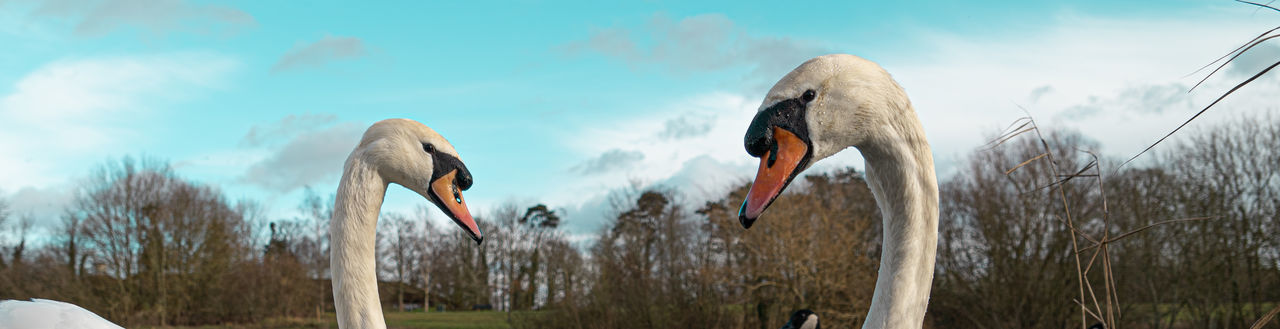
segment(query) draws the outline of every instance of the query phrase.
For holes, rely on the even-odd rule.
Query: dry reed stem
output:
[[[1078,300],[1074,299],[1072,301],[1081,306],[1084,311],[1088,314],[1086,315],[1092,316],[1095,320],[1100,322],[1104,321],[1104,319],[1091,311],[1087,309],[1087,307]]]
[[[1262,37],[1280,29],[1280,25],[1267,31],[1254,38],[1249,42],[1232,51],[1237,54],[1231,58],[1234,59],[1255,46],[1263,42],[1280,36],[1280,35],[1263,38]],[[1260,329],[1280,312],[1280,305],[1278,305],[1256,321],[1250,328],[1253,329]],[[1238,85],[1219,98],[1220,100],[1246,84],[1250,83],[1260,76],[1266,73],[1280,64],[1280,61],[1277,62],[1251,77],[1247,80]],[[1265,4],[1242,0],[1235,0],[1239,2],[1257,6],[1261,8],[1266,8],[1280,12],[1278,8]],[[1217,103],[1216,99],[1210,106]],[[1227,65],[1224,62],[1222,66]]]
[[[1118,307],[1119,299],[1109,255],[1109,244],[1159,225],[1178,222],[1211,219],[1217,217],[1200,217],[1176,219],[1158,222],[1112,237],[1109,230],[1110,223],[1106,200],[1106,190],[1098,155],[1093,152],[1084,151],[1093,157],[1092,161],[1073,174],[1066,175],[1056,174],[1060,171],[1052,150],[1035,120],[1025,108],[1018,106],[1027,116],[1017,119],[999,136],[986,144],[989,150],[1027,132],[1034,132],[1045,152],[1028,159],[1005,171],[1006,176],[1027,165],[1043,159],[1047,161],[1055,181],[1045,186],[1034,188],[1028,193],[1050,188],[1056,188],[1070,236],[1075,261],[1080,298],[1072,300],[1081,307],[1081,328],[1086,328],[1089,315],[1101,322],[1108,328],[1118,328],[1116,319],[1123,316]],[[1097,190],[1102,200],[1103,237],[1096,240],[1076,227],[1065,193],[1064,184],[1078,177],[1097,177]],[[1227,97],[1280,65],[1278,61],[1239,83],[1161,138],[1118,166],[1117,170],[1133,161],[1170,137]],[[1261,34],[1232,51],[1192,73],[1197,73],[1221,61],[1221,64],[1189,90],[1193,90],[1244,53],[1265,42],[1280,37],[1280,35],[1267,36],[1280,28],[1276,27]],[[1092,283],[1085,278],[1101,254],[1105,295],[1101,304],[1094,292]],[[1256,322],[1251,328],[1258,329],[1280,313],[1279,305]],[[1080,253],[1096,248],[1086,265],[1082,268]],[[1249,1],[1235,0],[1240,2],[1279,11],[1276,7]],[[1077,237],[1082,237],[1095,244],[1081,249]],[[1092,302],[1092,307],[1083,302],[1087,296]],[[1093,174],[1085,174],[1091,169],[1095,170]]]
[[[1008,175],[1014,171],[1032,162],[1048,156],[1050,154],[1047,152],[1041,154],[1030,159],[1026,160],[1012,168],[1005,171],[1005,174]]]
[[[1236,85],[1174,129],[1140,152],[1120,165],[1121,168],[1149,151],[1197,118],[1224,99],[1246,85],[1251,83],[1271,70],[1280,65],[1280,60]],[[1198,83],[1188,90],[1189,93],[1228,64],[1232,62],[1244,53],[1265,42],[1280,37],[1280,35],[1266,36],[1280,28],[1276,27],[1261,34],[1216,60],[1196,71],[1198,72],[1218,62],[1222,62],[1218,67],[1207,75]],[[1235,0],[1239,2],[1279,11],[1280,9],[1264,4],[1241,0]],[[1231,58],[1222,61],[1229,56]]]
[[[1089,296],[1092,297],[1095,309],[1101,310],[1091,286],[1086,282],[1085,275],[1081,265],[1077,232],[1066,197],[1063,185],[1055,184],[1050,184],[1047,188],[1056,185],[1059,197],[1062,204],[1064,216],[1068,225],[1072,248],[1078,252],[1072,254],[1077,272],[1077,282],[1079,289],[1080,302],[1086,298],[1086,286],[1089,286]],[[1030,127],[1006,134],[991,144],[998,145],[1027,131],[1033,131],[1045,152],[1041,155],[1025,161],[1021,164],[1007,171],[1006,177],[1018,168],[1042,158],[1047,159],[1052,173],[1060,172],[1056,160],[1052,154],[1052,150],[1035,120],[1025,108],[1018,106],[1028,115],[1019,119],[1028,121],[1020,127]],[[1086,313],[1090,313],[1099,318],[1096,313],[1090,310],[1088,306],[1078,302],[1081,306],[1081,328],[1084,329],[1088,326]],[[1071,178],[1066,178],[1063,182]]]
[[[1159,225],[1177,222],[1202,220],[1219,218],[1216,216],[1208,216],[1206,217],[1199,217],[1185,218],[1169,220],[1153,223],[1138,229],[1119,235],[1115,238],[1104,241],[1106,242],[1113,242],[1148,229]],[[1079,252],[1099,247],[1103,243],[1096,241],[1094,245],[1081,249]]]
[[[1275,307],[1266,314],[1254,323],[1249,329],[1261,329],[1264,325],[1268,323],[1278,314],[1280,314],[1280,304]]]
[[[1048,185],[1035,188],[1031,192],[1052,188],[1057,190],[1058,198],[1062,205],[1063,217],[1053,216],[1060,219],[1064,219],[1070,235],[1075,262],[1080,296],[1074,301],[1082,307],[1081,326],[1086,328],[1089,317],[1093,317],[1108,328],[1118,328],[1118,319],[1124,315],[1119,308],[1119,296],[1112,265],[1108,245],[1159,225],[1181,222],[1211,219],[1217,216],[1173,219],[1154,223],[1111,237],[1110,232],[1109,208],[1106,199],[1106,186],[1098,154],[1088,151],[1081,151],[1093,157],[1091,161],[1073,174],[1053,174],[1059,172],[1058,161],[1054,158],[1052,149],[1033,118],[1029,116],[1018,120],[1028,120],[1013,132],[998,137],[995,142],[989,143],[997,146],[1027,131],[1033,131],[1044,150],[1041,154],[1032,157],[1005,171],[1007,177],[1018,169],[1040,160],[1047,160],[1053,177],[1062,178]],[[1093,237],[1076,227],[1065,192],[1065,183],[1077,177],[1096,178],[1096,188],[1102,200],[1103,236],[1099,239]],[[1086,277],[1100,261],[1102,269],[1104,294],[1100,299],[1094,289],[1093,283]],[[1082,262],[1080,254],[1090,250],[1094,250],[1087,262]],[[1079,243],[1080,237],[1093,244],[1082,248]],[[1091,305],[1080,302],[1087,299]]]

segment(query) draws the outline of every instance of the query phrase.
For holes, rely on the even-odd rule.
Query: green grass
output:
[[[429,313],[415,312],[385,312],[385,318],[388,329],[406,329],[429,328],[454,329],[508,329],[512,327],[507,323],[507,313],[491,311],[462,311],[458,312],[433,312]],[[286,318],[271,319],[259,324],[245,325],[204,326],[190,327],[140,327],[144,329],[305,329],[337,328],[335,315],[329,312],[323,321],[313,318]],[[514,313],[512,318],[518,318]],[[527,312],[517,312],[523,314]]]
[[[1151,304],[1145,303],[1140,303],[1126,312],[1124,316],[1129,320],[1134,321],[1147,321],[1152,315]],[[1176,317],[1175,323],[1186,323],[1192,320],[1193,314],[1191,309],[1187,307],[1178,307],[1178,314],[1165,314],[1161,321],[1169,321],[1171,317]],[[1276,302],[1265,302],[1257,307],[1256,312],[1264,313],[1280,304]],[[1226,312],[1237,311],[1225,305],[1221,305],[1213,311],[1216,316],[1224,316]],[[1178,305],[1164,303],[1156,306],[1162,314],[1169,312]],[[1239,307],[1247,312],[1255,312],[1255,305],[1251,303],[1240,304]]]
[[[403,328],[444,328],[467,329],[506,329],[511,327],[507,322],[507,316],[506,312],[482,311],[468,312],[423,313],[413,312],[390,312],[385,314],[388,328],[392,329]]]

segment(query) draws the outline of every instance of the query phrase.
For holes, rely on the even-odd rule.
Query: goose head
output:
[[[387,182],[401,185],[428,199],[464,230],[478,243],[483,240],[483,236],[468,209],[461,193],[472,186],[472,177],[453,146],[444,138],[433,130],[416,121],[407,119],[388,119],[376,123],[365,132],[357,149],[363,154],[363,159]]]
[[[885,70],[875,63],[853,55],[837,54],[814,58],[804,63],[786,75],[770,89],[745,135],[744,142],[748,154],[761,159],[756,177],[739,212],[740,223],[748,229],[799,173],[817,161],[831,156],[849,147],[858,147],[864,151],[895,136],[898,112],[911,110],[905,93]]]
[[[794,312],[790,318],[790,320],[780,329],[820,329],[819,318],[813,311],[806,309],[802,309]]]

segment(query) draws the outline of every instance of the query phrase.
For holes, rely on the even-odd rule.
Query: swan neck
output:
[[[934,267],[938,227],[938,188],[931,151],[918,121],[911,112],[910,121],[898,126],[903,129],[892,135],[902,137],[859,148],[866,162],[867,181],[882,214],[883,241],[881,259],[873,298],[863,328],[921,328],[928,302]]]
[[[361,160],[360,150],[356,149],[346,163],[335,200],[333,216],[330,222],[332,279],[335,309],[340,329],[384,329],[385,325],[378,292],[375,259],[377,217],[388,185],[376,171]]]

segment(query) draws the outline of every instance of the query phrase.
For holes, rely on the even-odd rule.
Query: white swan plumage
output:
[[[442,210],[478,243],[482,242],[482,235],[460,193],[472,185],[471,175],[450,143],[437,133],[419,122],[406,119],[388,119],[376,123],[369,128],[347,160],[337,193],[331,225],[331,259],[335,306],[340,328],[379,329],[385,328],[378,294],[375,262],[376,254],[376,222],[388,184],[399,184],[422,195]],[[122,328],[85,309],[69,303],[42,299],[28,301],[10,300],[0,301],[0,329],[120,329]]]
[[[58,301],[43,299],[33,299],[29,301],[17,300],[8,300],[0,301],[0,329],[61,329],[68,328],[91,329],[124,329],[119,326],[106,320],[99,315],[73,304]]]
[[[794,178],[813,163],[850,147],[858,148],[865,161],[866,180],[882,213],[883,246],[876,286],[863,328],[921,328],[927,307],[934,266],[938,227],[938,188],[931,151],[922,126],[905,92],[884,69],[870,61],[853,55],[837,54],[817,57],[804,63],[786,75],[769,91],[747,131],[744,141],[748,154],[761,159],[757,175],[739,212],[739,220],[748,229]]]
[[[460,192],[471,187],[472,177],[451,144],[435,131],[416,121],[405,119],[387,119],[374,124],[364,134],[360,142],[347,159],[337,192],[330,228],[331,262],[335,307],[339,328],[352,329],[383,329],[385,324],[378,294],[376,268],[376,232],[378,216],[388,184],[393,183],[401,185],[427,198],[463,229],[479,244],[482,240],[482,234],[469,211]]]

